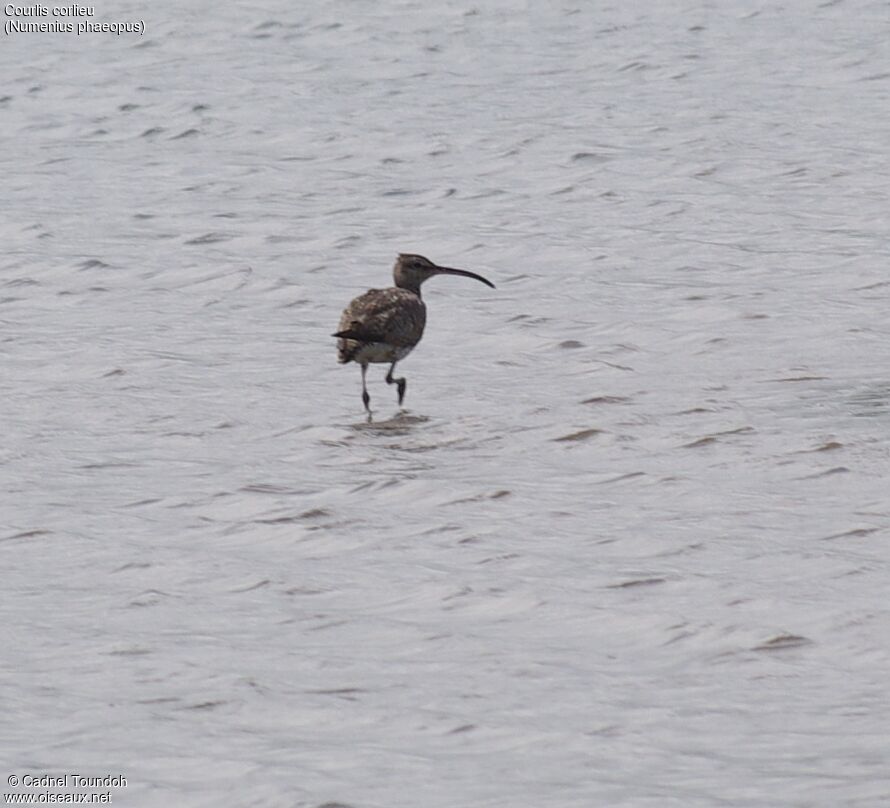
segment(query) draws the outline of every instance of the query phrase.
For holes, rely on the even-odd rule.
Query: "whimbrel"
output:
[[[412,254],[399,254],[393,269],[394,287],[370,290],[352,300],[341,315],[338,331],[331,336],[338,337],[338,358],[340,363],[356,362],[361,366],[363,403],[370,417],[370,397],[366,387],[366,371],[369,363],[391,363],[386,379],[387,384],[397,384],[399,406],[403,402],[406,386],[406,378],[393,378],[396,363],[406,357],[421,340],[426,320],[426,308],[421,296],[420,288],[423,282],[437,274],[458,275],[475,279],[495,289],[494,284],[477,274],[465,270],[438,266],[423,256]]]

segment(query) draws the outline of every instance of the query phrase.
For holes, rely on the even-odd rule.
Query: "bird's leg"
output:
[[[362,398],[364,406],[370,416],[371,412],[369,404],[370,402],[370,397],[366,387],[366,380],[367,364],[363,363],[361,366],[362,386],[363,390],[362,394]]]
[[[393,372],[397,362],[393,362],[386,377],[387,384],[397,384],[398,390],[398,402],[401,407],[404,397],[407,383],[405,378],[403,377],[397,379],[392,377]]]

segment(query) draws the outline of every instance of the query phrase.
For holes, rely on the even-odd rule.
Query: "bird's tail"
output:
[[[362,327],[360,322],[353,321],[351,326],[330,335],[339,339],[338,348],[338,362],[345,363],[351,361],[362,345],[385,341],[385,337]]]
[[[330,336],[344,339],[348,339],[358,341],[367,341],[365,333],[351,328],[336,332]]]
[[[338,338],[338,363],[345,364],[352,360],[360,345],[354,338],[350,336],[351,332],[347,329],[330,335]]]

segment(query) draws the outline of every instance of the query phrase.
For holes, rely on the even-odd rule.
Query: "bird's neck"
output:
[[[396,287],[415,294],[419,299],[421,296],[420,283],[414,283],[402,279],[396,282]]]

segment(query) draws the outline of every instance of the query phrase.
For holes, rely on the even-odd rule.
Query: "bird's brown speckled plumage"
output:
[[[372,289],[352,300],[341,315],[338,331],[332,335],[337,337],[338,359],[340,363],[357,362],[362,370],[362,399],[370,418],[370,399],[365,382],[368,363],[392,363],[386,378],[387,384],[396,384],[398,388],[398,402],[402,404],[406,387],[406,379],[393,377],[394,365],[412,351],[422,337],[426,320],[426,308],[421,298],[421,284],[436,274],[448,274],[474,278],[493,288],[494,284],[477,274],[464,270],[438,266],[422,256],[414,254],[399,254],[393,269],[395,287],[383,289]]]
[[[349,333],[357,338],[339,338],[338,343],[338,357],[340,364],[355,360],[361,362],[360,353],[368,356],[367,362],[392,362],[405,357],[421,339],[426,321],[426,307],[419,295],[408,290],[392,287],[384,289],[372,289],[352,300],[341,315],[338,333]]]

